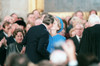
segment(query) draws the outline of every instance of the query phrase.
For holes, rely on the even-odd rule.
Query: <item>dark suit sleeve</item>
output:
[[[16,52],[16,50],[15,45],[16,47],[15,42],[13,45],[13,43],[9,45],[7,51],[7,55],[9,55],[11,53]]]
[[[8,45],[15,42],[14,38],[12,37],[14,36],[11,36],[7,38],[7,45]]]
[[[43,35],[42,35],[39,41],[38,48],[37,49],[39,53],[48,59],[49,57],[49,52],[47,51],[48,41],[49,37],[48,33]]]
[[[84,30],[82,38],[80,44],[80,48],[79,53],[88,53],[89,48],[89,44],[91,44],[91,39],[90,41],[91,37],[90,32],[89,30]]]

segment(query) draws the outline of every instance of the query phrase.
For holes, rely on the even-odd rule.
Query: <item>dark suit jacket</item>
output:
[[[90,27],[84,30],[82,39],[81,40],[80,44],[80,48],[79,52],[83,54],[87,54],[87,53],[91,54],[91,53],[95,55],[96,55],[99,60],[100,63],[100,24],[98,24],[92,27]]]
[[[2,64],[4,63],[6,56],[6,51],[5,46],[1,46],[3,47],[0,47],[0,64],[4,65]],[[4,36],[7,41],[7,45],[8,45],[13,42],[15,42],[12,36],[10,37],[6,37],[6,36],[3,32],[2,30],[0,33],[0,42],[3,38]]]
[[[2,66],[4,62],[6,57],[6,50],[4,46],[2,45],[0,48],[0,63]],[[3,31],[1,32],[0,33],[0,41],[4,38],[2,37],[8,38],[4,35]]]
[[[7,50],[7,56],[11,53],[20,53],[23,47],[23,44],[15,42],[10,44],[9,43]]]
[[[80,44],[76,36],[69,38],[72,39],[75,45],[76,49],[76,53],[78,53],[79,49],[79,44]]]
[[[49,57],[49,51],[48,53],[47,48],[49,40],[48,40],[49,38],[49,34],[46,28],[43,24],[42,24],[38,26],[34,26],[30,28],[24,39],[22,43],[25,45],[26,45],[26,53],[29,58],[32,62],[37,63],[42,60],[50,58]]]
[[[11,44],[12,43],[16,42],[13,37],[14,36],[11,36],[7,38],[7,45]]]
[[[6,37],[6,36],[3,32],[3,30],[0,34],[0,39],[1,41],[3,37],[5,37],[7,41],[7,45],[11,44],[11,43],[15,42],[15,41],[13,37],[14,36]]]
[[[3,30],[0,34],[0,42],[3,38],[4,36],[7,40],[7,38],[3,32]]]

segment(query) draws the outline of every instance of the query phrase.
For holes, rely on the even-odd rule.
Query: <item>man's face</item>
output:
[[[4,29],[4,30],[8,35],[8,33],[11,28],[11,24],[7,25],[6,25]]]
[[[11,18],[13,18],[15,22],[18,20],[18,16],[15,14],[11,16],[13,17]]]
[[[82,36],[83,31],[83,27],[82,29],[81,25],[76,25],[75,28],[76,28],[75,33],[76,31],[76,35],[81,36]]]
[[[32,22],[32,24],[35,20],[35,18],[33,14],[29,15],[27,19],[29,21],[27,22]]]
[[[16,24],[12,24],[11,28],[11,32],[12,34],[15,30],[16,29],[20,26],[19,25],[15,23]]]
[[[80,18],[81,19],[83,19],[83,14],[81,12],[77,12],[76,16]]]
[[[40,16],[40,15],[38,11],[34,11],[35,18],[41,17]]]

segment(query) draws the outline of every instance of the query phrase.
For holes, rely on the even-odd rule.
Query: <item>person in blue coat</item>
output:
[[[61,41],[65,41],[67,39],[63,36],[62,36],[59,34],[57,34],[63,30],[63,22],[61,18],[59,17],[55,17],[55,22],[54,20],[53,27],[50,29],[49,42],[47,49],[49,53],[52,53],[55,49],[55,45],[57,45],[57,43]]]

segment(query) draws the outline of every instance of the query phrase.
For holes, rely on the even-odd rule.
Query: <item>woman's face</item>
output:
[[[23,39],[23,35],[22,32],[18,32],[16,36],[15,35],[15,39],[17,43],[21,43]]]
[[[83,19],[83,15],[82,12],[77,12],[76,16],[80,18],[81,19]]]
[[[96,14],[96,11],[91,11],[90,16],[92,14]]]
[[[55,20],[53,24],[53,28],[52,26],[51,30],[59,30],[60,29],[58,25],[58,22]]]

